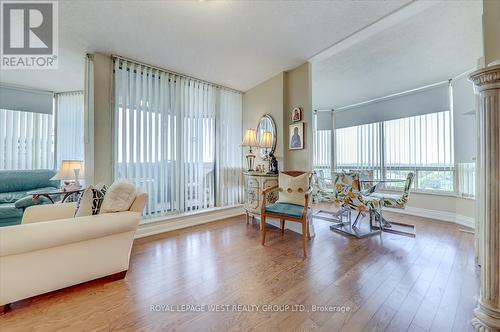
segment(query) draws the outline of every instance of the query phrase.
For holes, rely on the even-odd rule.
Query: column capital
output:
[[[480,91],[492,89],[500,89],[500,65],[495,65],[489,67],[483,68],[473,72],[469,76],[469,80],[473,82],[474,84]]]

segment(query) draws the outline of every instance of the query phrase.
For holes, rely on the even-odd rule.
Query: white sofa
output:
[[[130,254],[135,232],[141,219],[141,215],[147,199],[147,194],[139,191],[129,211],[124,212],[100,214],[92,216],[73,218],[75,203],[33,206],[25,210],[22,224],[0,228],[0,307],[19,300],[122,272],[124,276],[129,266]]]

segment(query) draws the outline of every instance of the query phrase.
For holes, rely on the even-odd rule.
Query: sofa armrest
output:
[[[70,218],[59,220],[33,223],[24,225],[18,225],[0,228],[0,257],[25,253],[69,244],[109,236],[115,234],[127,232],[135,232],[141,219],[141,213],[127,211],[126,212],[110,213],[74,218]]]
[[[76,208],[76,202],[69,203],[51,204],[31,206],[27,208],[24,212],[22,220],[22,224],[34,223],[37,222],[55,220],[60,219],[73,218]]]

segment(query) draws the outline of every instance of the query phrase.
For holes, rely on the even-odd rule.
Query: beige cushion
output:
[[[135,199],[136,195],[136,189],[135,185],[127,181],[122,180],[120,181],[116,181],[111,185],[106,193],[101,208],[101,213],[119,212],[128,211]]]
[[[279,173],[279,198],[278,202],[282,203],[286,203],[295,204],[303,206],[305,202],[305,193],[308,189],[309,185],[309,174],[305,173],[301,175],[293,177],[284,173]]]
[[[77,203],[75,202],[71,202],[67,203],[61,203],[41,205],[34,205],[27,208],[24,212],[22,220],[22,224],[34,223],[37,222],[53,220],[64,219],[73,217],[75,214]]]

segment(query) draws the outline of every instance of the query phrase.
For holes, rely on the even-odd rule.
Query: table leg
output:
[[[74,194],[73,192],[69,193],[65,193],[65,195],[63,197],[61,201],[61,203],[64,203],[67,198]]]
[[[32,203],[34,204],[38,204],[39,195],[33,195],[32,198]]]
[[[40,195],[46,197],[52,202],[50,203],[54,204],[54,202],[52,198],[51,199],[50,195],[46,194],[42,194]]]
[[[375,218],[379,220],[379,226],[374,226],[374,229],[380,229],[381,231],[395,234],[413,237],[416,237],[415,231],[415,227],[414,225],[395,222],[391,222],[383,217],[380,211],[374,211],[375,215]],[[408,231],[394,229],[392,226],[395,225],[403,227],[408,229]]]

